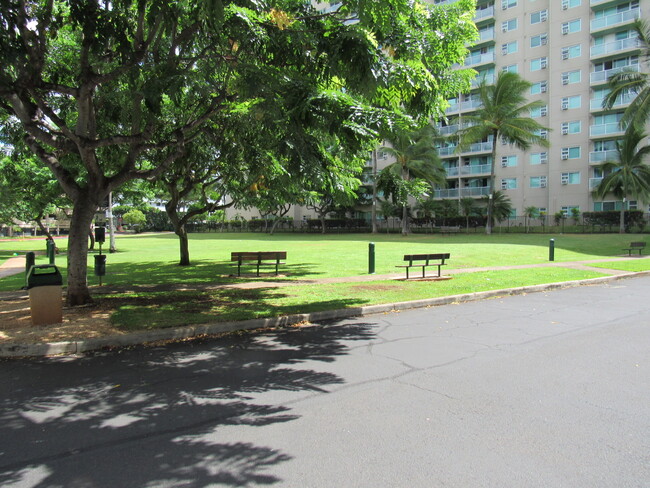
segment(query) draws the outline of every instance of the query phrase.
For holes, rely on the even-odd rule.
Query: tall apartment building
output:
[[[476,22],[480,38],[472,47],[464,65],[478,71],[473,88],[483,79],[492,82],[500,70],[515,71],[531,83],[530,100],[542,100],[544,105],[530,115],[550,130],[546,135],[550,148],[534,147],[525,152],[509,145],[497,144],[495,190],[502,190],[513,202],[513,217],[523,216],[525,208],[534,207],[548,215],[563,211],[570,216],[572,207],[581,211],[619,210],[622,202],[611,200],[593,200],[592,191],[604,176],[597,166],[606,160],[616,158],[616,140],[624,134],[618,122],[632,97],[622,97],[611,111],[602,109],[602,101],[608,91],[607,84],[609,76],[623,69],[648,72],[648,62],[641,57],[642,52],[632,25],[638,17],[650,18],[650,0],[477,0]],[[480,198],[488,195],[492,145],[488,140],[474,144],[468,151],[458,154],[454,146],[441,147],[438,151],[448,175],[448,186],[433,193],[436,199]],[[470,114],[480,106],[476,89],[450,100],[446,114],[450,120]],[[341,3],[337,1],[316,2],[315,6],[323,11],[335,10]],[[314,217],[305,208],[297,207],[291,212],[295,220]],[[439,125],[442,135],[454,134],[459,125]],[[372,180],[371,161],[362,179],[368,186]],[[650,210],[633,201],[627,201],[626,208]],[[380,153],[379,170],[392,161]],[[450,4],[457,0],[424,0],[439,5]],[[369,217],[369,208],[364,208],[357,215]],[[247,216],[252,212],[240,212]]]
[[[602,109],[602,99],[608,93],[607,82],[609,76],[623,69],[648,71],[648,64],[640,56],[641,50],[632,25],[636,18],[650,16],[650,0],[478,0],[475,19],[481,38],[471,49],[464,66],[473,68],[479,73],[474,86],[482,79],[493,81],[500,70],[515,71],[531,83],[530,100],[542,100],[543,106],[530,115],[551,130],[545,135],[550,143],[550,148],[534,147],[525,152],[498,142],[495,170],[495,190],[502,190],[512,200],[515,214],[521,216],[526,207],[535,207],[549,215],[577,208],[582,212],[619,209],[622,202],[594,200],[591,192],[603,176],[597,165],[608,159],[616,158],[616,140],[624,134],[618,122],[631,97],[622,97],[611,111]],[[440,148],[439,152],[448,175],[448,188],[435,191],[436,199],[487,196],[492,144],[486,140],[473,146],[469,151],[457,154],[453,146]],[[470,114],[480,105],[475,90],[451,100],[446,114],[451,117]],[[452,134],[459,127],[440,125],[442,134]],[[635,202],[626,202],[629,208],[642,208]],[[453,0],[433,0],[437,4],[453,3]]]

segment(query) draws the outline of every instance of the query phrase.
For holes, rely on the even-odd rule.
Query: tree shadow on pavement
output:
[[[300,418],[278,398],[298,399],[343,383],[345,379],[317,367],[348,353],[355,343],[372,339],[376,335],[370,324],[344,322],[251,335],[232,336],[224,339],[187,342],[152,348],[139,347],[126,350],[98,353],[84,357],[1,362],[0,378],[0,486],[130,487],[159,486],[203,487],[216,485],[241,486],[274,484],[283,482],[273,471],[273,467],[293,460],[292,455],[274,448],[237,440],[246,429],[294,421]],[[236,425],[237,441],[225,439],[220,433]],[[284,391],[292,395],[277,395]]]

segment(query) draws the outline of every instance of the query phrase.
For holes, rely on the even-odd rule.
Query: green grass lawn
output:
[[[179,257],[178,238],[172,234],[118,236],[117,241],[118,252],[107,256],[107,275],[102,278],[104,286],[95,286],[99,279],[93,275],[93,252],[89,257],[89,283],[102,304],[114,311],[112,321],[124,329],[160,328],[185,324],[235,320],[420,299],[529,285],[576,280],[601,276],[597,269],[588,272],[559,268],[538,268],[502,271],[484,271],[460,274],[447,281],[380,281],[310,285],[298,284],[283,288],[196,290],[177,292],[143,292],[118,294],[101,293],[134,285],[170,284],[201,285],[260,280],[254,277],[236,278],[230,275],[236,270],[229,261],[231,251],[283,250],[288,252],[287,264],[281,267],[282,277],[278,278],[269,273],[262,278],[267,281],[312,279],[361,275],[368,274],[368,243],[375,242],[376,274],[403,273],[395,266],[402,263],[403,254],[448,252],[452,255],[447,268],[456,269],[546,263],[549,256],[549,239],[555,238],[555,262],[601,259],[622,256],[630,241],[645,239],[643,235],[602,235],[478,234],[450,236],[365,234],[326,235],[302,234],[209,233],[190,235],[191,266],[181,267],[177,265]],[[0,242],[0,260],[28,251],[45,251],[45,239]],[[605,263],[602,267],[639,271],[650,269],[650,259],[641,258],[627,262]],[[15,290],[24,285],[24,275],[0,279],[0,291]],[[64,275],[66,241],[60,238],[56,243],[62,252],[56,259]],[[45,262],[45,257],[38,256],[36,262]]]
[[[632,260],[626,261],[595,263],[589,265],[598,268],[613,269],[631,272],[635,272],[650,271],[650,257],[645,258],[636,258]]]
[[[532,273],[528,270],[485,271],[456,275],[452,280],[434,281],[404,281],[400,280],[298,285],[276,288],[237,289],[227,288],[197,292],[163,292],[102,295],[100,301],[116,310],[112,317],[112,323],[126,330],[153,329],[201,323],[232,321],[357,307],[376,304],[394,303],[539,284],[572,281],[604,276],[596,271],[582,271],[563,268],[541,268]]]
[[[375,242],[376,274],[398,273],[396,265],[401,263],[404,254],[446,252],[452,253],[448,268],[467,268],[541,263],[548,261],[549,238],[555,238],[555,262],[596,259],[623,255],[622,249],[633,240],[643,240],[644,236],[611,234],[603,235],[574,235],[506,234],[487,236],[479,234],[450,236],[412,235],[406,237],[382,234],[323,235],[305,234],[278,234],[273,236],[251,233],[208,233],[190,235],[191,266],[181,267],[177,265],[179,254],[177,237],[172,234],[121,236],[117,238],[118,252],[107,256],[107,274],[102,280],[104,285],[123,285],[169,283],[203,284],[232,282],[233,267],[229,261],[231,251],[284,250],[288,252],[287,264],[281,268],[286,280],[360,275],[368,273],[368,243]],[[0,242],[0,259],[9,257],[14,252],[45,250],[45,239]],[[0,290],[10,290],[22,286],[22,278],[5,278],[0,281]],[[98,284],[98,279],[92,274],[93,258],[89,255],[89,285]],[[65,252],[66,241],[58,238],[57,246]],[[57,256],[57,263],[64,268],[65,258],[64,254]],[[37,262],[45,262],[45,257],[37,256]]]

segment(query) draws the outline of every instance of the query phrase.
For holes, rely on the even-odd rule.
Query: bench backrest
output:
[[[409,261],[410,265],[415,261],[426,261],[428,265],[429,260],[440,260],[444,265],[444,261],[450,257],[450,253],[439,253],[437,254],[422,254],[404,255],[404,261]]]
[[[630,244],[630,248],[642,248],[646,246],[646,242],[640,241],[636,241],[638,242],[631,242]]]
[[[274,260],[286,259],[287,251],[280,251],[276,252],[272,251],[266,251],[262,252],[231,252],[231,261],[236,261],[240,262],[247,261]]]

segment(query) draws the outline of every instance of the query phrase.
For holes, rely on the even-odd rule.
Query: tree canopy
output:
[[[322,14],[304,1],[214,0],[207,2],[181,2],[169,0],[118,0],[104,3],[97,0],[8,0],[0,4],[2,70],[0,74],[0,115],[20,124],[24,143],[53,174],[74,205],[68,247],[68,304],[81,304],[92,301],[86,283],[86,237],[95,211],[108,194],[130,180],[161,177],[211,122],[244,110],[261,122],[281,125],[281,133],[293,132],[296,136],[263,154],[271,160],[291,163],[302,170],[321,163],[324,150],[315,139],[324,132],[350,147],[361,147],[387,127],[409,124],[409,116],[424,118],[440,114],[449,95],[468,88],[470,71],[450,71],[450,65],[463,61],[466,43],[476,37],[473,0],[461,0],[449,6],[430,6],[407,0],[345,0],[337,11]],[[278,120],[267,110],[270,105],[290,107]],[[268,105],[282,97],[287,103]]]

